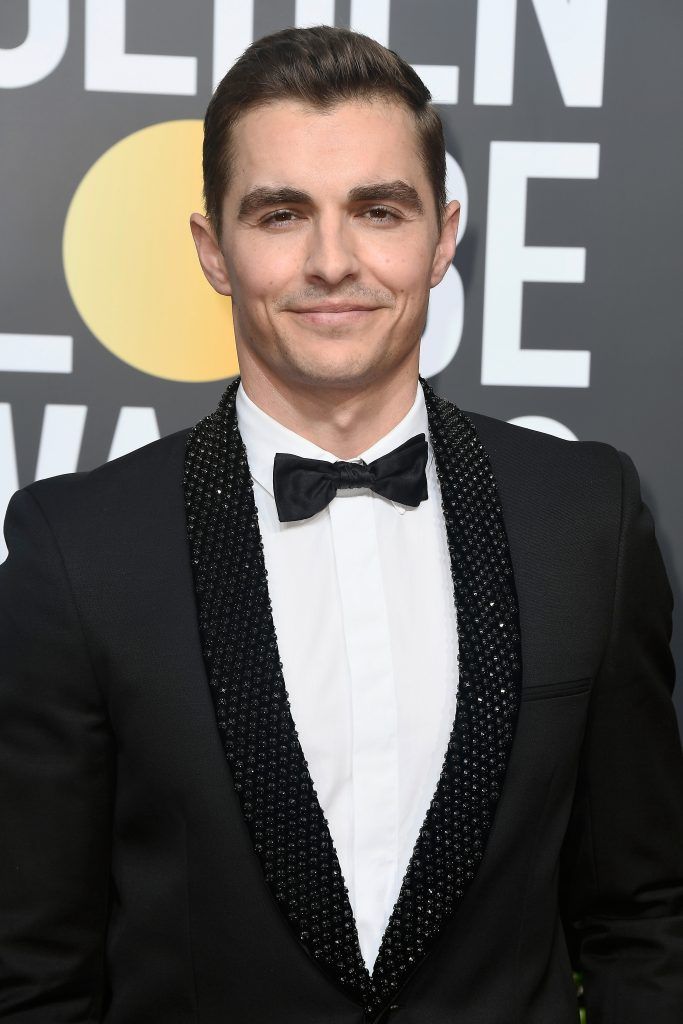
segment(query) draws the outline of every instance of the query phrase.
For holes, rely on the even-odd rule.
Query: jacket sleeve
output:
[[[63,560],[36,498],[28,489],[15,493],[7,512],[4,530],[10,555],[0,567],[0,864],[0,1020],[25,1024],[90,1024],[101,1020],[104,949],[108,904],[111,797],[113,782],[112,740]]]
[[[582,970],[588,1024],[680,1024],[683,1019],[683,757],[673,700],[674,670],[670,649],[672,596],[655,536],[652,516],[641,500],[638,476],[629,457],[619,452],[622,472],[622,510],[611,628],[608,643],[592,692],[573,808],[561,860],[560,897],[565,929],[577,969]]]

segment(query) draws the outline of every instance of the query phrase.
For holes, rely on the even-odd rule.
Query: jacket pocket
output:
[[[592,680],[592,676],[583,678],[523,687],[521,697],[521,701],[532,701],[555,697],[564,697],[582,693],[589,690]]]

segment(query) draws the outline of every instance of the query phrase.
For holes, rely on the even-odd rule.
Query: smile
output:
[[[365,322],[371,313],[377,312],[377,308],[346,307],[348,308],[327,309],[323,308],[299,311],[295,310],[290,311],[305,323],[324,326],[333,326],[350,325]]]

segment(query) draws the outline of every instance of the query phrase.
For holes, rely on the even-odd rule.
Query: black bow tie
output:
[[[280,521],[287,522],[309,518],[326,507],[340,488],[367,487],[381,495],[414,508],[428,497],[425,469],[428,455],[428,448],[425,433],[414,436],[394,450],[368,464],[361,460],[357,463],[342,461],[332,463],[321,460],[305,458],[286,453],[275,453],[273,475],[274,496]]]

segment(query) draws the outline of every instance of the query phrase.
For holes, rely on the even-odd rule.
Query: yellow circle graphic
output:
[[[189,226],[189,213],[203,210],[201,168],[202,124],[201,120],[177,120],[156,124],[136,132],[116,143],[93,164],[78,186],[67,213],[63,241],[63,260],[67,284],[78,312],[95,337],[116,356],[144,373],[178,381],[210,381],[235,376],[238,372],[230,300],[214,292],[202,274]]]

